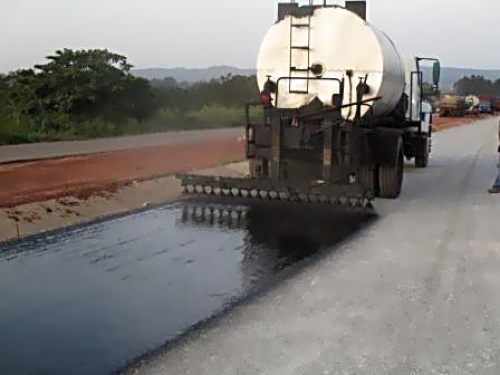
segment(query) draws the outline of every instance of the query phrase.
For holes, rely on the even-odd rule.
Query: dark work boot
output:
[[[500,186],[494,186],[487,191],[491,194],[496,194],[500,193]]]

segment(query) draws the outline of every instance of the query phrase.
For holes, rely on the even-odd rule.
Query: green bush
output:
[[[30,136],[31,131],[24,121],[18,121],[8,117],[4,115],[0,115],[0,144],[4,145],[7,144],[30,143],[30,138],[34,138]]]

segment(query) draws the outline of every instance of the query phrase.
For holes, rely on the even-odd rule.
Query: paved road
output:
[[[229,129],[221,129],[177,132],[173,132],[142,135],[102,139],[82,141],[45,143],[16,145],[0,146],[0,163],[38,159],[42,159],[58,157],[114,151],[143,147],[178,144],[194,143],[225,138],[237,137],[243,134],[242,128],[231,128]]]
[[[377,202],[380,218],[360,234],[343,243],[323,259],[255,300],[235,309],[215,325],[195,334],[179,346],[152,359],[135,373],[146,374],[429,374],[499,374],[500,367],[500,196],[489,196],[486,192],[494,175],[496,159],[495,150],[496,120],[488,120],[476,125],[453,129],[436,135],[434,159],[427,171],[411,170],[406,177],[404,195],[399,201]]]
[[[273,209],[218,205],[212,214],[191,203],[179,202],[170,205],[117,218],[31,238],[18,243],[0,244],[0,374],[107,375],[141,355],[174,339],[187,329],[230,306],[236,301],[277,282],[295,265],[299,265],[316,251],[321,251],[321,244],[302,234],[309,225],[301,225],[301,231],[292,241],[282,242],[275,232],[283,217],[295,214],[281,207]],[[321,218],[321,238],[329,244],[338,243],[366,223],[359,215],[333,215],[329,213]],[[318,222],[317,211],[300,210],[304,222]]]

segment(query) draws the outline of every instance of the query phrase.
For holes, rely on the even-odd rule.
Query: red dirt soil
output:
[[[8,208],[27,203],[36,202],[67,196],[83,198],[113,191],[134,181],[143,180],[197,169],[201,169],[244,159],[244,140],[231,138],[200,143],[160,146],[105,153],[31,162],[25,162],[0,165],[0,208]],[[434,123],[435,132],[475,121],[479,118],[444,118],[436,117]]]
[[[489,118],[492,116],[486,115],[480,115],[482,116],[470,117],[443,117],[435,116],[433,119],[434,125],[433,123],[433,128],[435,132],[443,131],[444,130],[455,127],[472,123],[485,118]]]
[[[134,181],[143,180],[198,169],[206,168],[221,164],[242,160],[244,156],[244,142],[235,138],[226,139],[201,143],[159,146],[105,153],[79,156],[33,162],[26,162],[0,165],[0,207],[7,208],[31,202],[37,202],[65,196],[73,196],[84,198],[105,191],[114,191],[118,188]]]

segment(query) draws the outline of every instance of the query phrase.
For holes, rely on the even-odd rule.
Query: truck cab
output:
[[[405,122],[405,131],[403,135],[405,157],[409,160],[415,159],[416,168],[427,168],[431,149],[432,129],[432,118],[433,112],[431,104],[425,100],[423,92],[423,73],[421,69],[421,61],[431,61],[434,63],[433,70],[433,78],[434,84],[436,87],[440,77],[440,64],[436,59],[422,58],[412,56],[405,56],[405,69],[406,83],[404,93],[407,99],[408,103],[406,107]]]
[[[486,101],[482,101],[479,105],[479,113],[484,114],[490,114],[493,112],[491,103]]]

